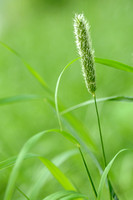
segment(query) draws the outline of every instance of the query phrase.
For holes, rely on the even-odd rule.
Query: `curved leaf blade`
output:
[[[55,89],[55,106],[58,120],[60,128],[62,131],[62,126],[60,116],[58,104],[58,90],[61,78],[63,74],[68,67],[79,59],[80,58],[77,58],[71,61],[71,62],[67,64],[61,72],[58,78]]]
[[[56,179],[64,188],[64,189],[69,190],[75,190],[73,191],[77,190],[75,188],[69,180],[61,170],[49,160],[43,157],[38,158],[40,159],[42,163],[46,166]]]
[[[14,156],[12,157],[0,162],[0,170],[2,170],[6,168],[10,167],[14,165],[17,159],[17,156]],[[35,154],[25,154],[24,156],[24,160],[31,158],[34,158],[39,156]]]
[[[72,66],[70,65],[77,61],[80,57],[75,59],[74,60],[67,64],[61,72],[59,76],[56,84],[55,93],[55,106],[58,120],[61,131],[62,130],[62,126],[60,116],[58,104],[58,90],[61,78],[66,69],[70,66]]]
[[[29,195],[32,200],[36,200],[38,197],[40,189],[45,185],[49,177],[50,178],[51,178],[51,174],[49,170],[45,167],[45,170],[43,166],[42,170],[39,171],[34,178],[33,183],[33,185],[30,192],[30,195]],[[70,150],[62,153],[53,158],[52,161],[55,165],[59,167],[59,166],[71,157],[78,154],[79,153],[75,148],[74,150]],[[45,176],[45,180],[44,178]]]
[[[133,74],[133,67],[130,66],[119,62],[117,61],[105,59],[99,58],[95,58],[95,62],[101,64],[111,67],[115,68],[116,69],[122,70],[128,72],[132,72]]]
[[[61,131],[57,129],[49,129],[51,130],[46,130],[39,133],[30,138],[24,145],[21,150],[18,156],[15,164],[11,173],[8,183],[5,195],[4,200],[10,200],[12,196],[15,186],[15,184],[17,177],[19,173],[20,168],[23,161],[25,155],[32,147],[33,146],[35,145],[42,136],[48,133],[53,132],[59,133],[63,135],[64,136],[71,141],[73,141],[73,137],[74,139],[73,135],[71,139],[71,136],[66,137],[67,134],[69,134],[65,132],[65,135],[64,133],[62,134],[62,131]],[[74,141],[74,145],[76,140],[76,138]]]
[[[47,91],[50,93],[52,93],[50,89],[46,83],[43,79],[30,65],[23,59],[19,53],[10,47],[6,44],[0,41],[0,44],[11,52],[15,55],[22,61],[25,66],[29,71],[36,79],[46,90]]]
[[[103,172],[102,168],[99,162],[94,154],[90,149],[91,149],[92,147],[93,151],[98,151],[97,147],[93,141],[90,137],[88,133],[88,131],[87,127],[85,127],[83,123],[81,122],[83,121],[78,120],[76,117],[69,113],[65,114],[67,115],[61,116],[64,124],[65,124],[66,127],[78,141],[81,145],[87,154],[89,154],[90,157],[98,169],[100,174]],[[52,108],[54,108],[54,103],[50,101],[47,102],[51,105]]]
[[[77,198],[83,198],[88,199],[88,197],[87,196],[77,192],[73,191],[58,191],[58,192],[51,194],[43,199],[44,200],[53,200],[62,199],[66,197],[68,200],[69,198],[74,196],[75,200]]]
[[[133,102],[133,97],[123,96],[110,96],[112,97],[99,98],[98,97],[97,102],[112,101],[116,101],[127,102]],[[62,115],[64,115],[70,112],[80,108],[86,106],[90,104],[93,104],[94,102],[94,100],[87,100],[89,101],[85,101],[81,103],[71,107],[67,109],[62,111],[62,112],[59,113]]]
[[[2,98],[0,98],[0,105],[4,105],[14,103],[22,102],[34,100],[44,99],[44,97],[37,95],[16,95],[18,96],[13,96]]]
[[[74,193],[76,194],[72,193],[74,194],[70,194],[67,196],[60,199],[63,200],[79,200],[88,199],[87,196],[84,195],[79,193]]]
[[[119,155],[120,154],[125,151],[127,151],[127,149],[123,149],[119,151],[113,158],[109,163],[105,169],[102,175],[98,189],[98,193],[97,200],[100,200],[101,199],[101,195],[104,185],[105,182],[108,174],[115,160]]]

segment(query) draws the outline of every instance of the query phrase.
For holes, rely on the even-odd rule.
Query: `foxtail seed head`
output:
[[[78,52],[81,58],[82,69],[84,78],[85,80],[86,86],[89,92],[94,95],[95,94],[96,86],[95,74],[94,63],[94,52],[92,49],[91,41],[89,32],[89,28],[90,28],[86,20],[85,19],[83,14],[76,14],[74,20],[74,31],[76,39],[76,43],[78,50]]]

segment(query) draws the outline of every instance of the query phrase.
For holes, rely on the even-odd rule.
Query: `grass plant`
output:
[[[113,157],[109,163],[107,161],[103,139],[97,102],[110,101],[114,101],[133,102],[133,97],[123,96],[114,96],[96,99],[96,86],[95,63],[99,63],[117,69],[132,73],[133,69],[132,67],[116,61],[99,58],[95,58],[91,43],[90,35],[88,31],[88,24],[83,14],[79,15],[75,15],[74,25],[79,57],[73,60],[69,63],[66,66],[61,72],[58,78],[54,92],[37,72],[15,51],[7,45],[2,42],[0,44],[3,46],[19,58],[24,65],[40,84],[46,92],[46,96],[36,95],[37,94],[19,95],[2,98],[0,100],[0,105],[2,106],[7,104],[28,101],[41,101],[49,104],[56,113],[59,125],[59,129],[55,128],[56,129],[44,130],[34,135],[24,144],[17,156],[9,158],[0,162],[0,170],[12,167],[8,182],[5,193],[4,200],[16,200],[13,195],[15,190],[18,190],[23,199],[34,200],[38,200],[40,189],[45,183],[45,179],[49,179],[49,174],[52,174],[53,176],[63,188],[61,191],[57,191],[44,197],[43,200],[55,200],[59,199],[63,200],[76,199],[80,200],[83,199],[90,199],[90,196],[81,192],[59,167],[63,162],[69,159],[72,155],[79,154],[92,187],[88,189],[93,191],[93,199],[98,200],[104,200],[103,189],[107,179],[108,181],[110,195],[108,199],[120,200],[119,193],[116,192],[109,179],[108,174],[115,160],[123,152],[128,150],[126,149],[122,149]],[[73,63],[79,60],[81,60],[83,74],[88,92],[92,94],[93,99],[68,108],[65,107],[59,98],[58,94],[62,76],[67,69],[72,66]],[[67,140],[73,144],[73,150],[62,154],[50,160],[41,155],[30,153],[32,148],[38,143],[43,136],[51,134],[49,133],[56,133],[58,138],[58,132],[67,142]],[[89,104],[94,104],[95,106],[101,144],[102,153],[104,162],[104,167],[101,166],[101,162],[95,153],[99,150],[99,149],[82,124],[82,119],[80,122],[71,112]],[[49,169],[43,173],[40,173],[40,177],[33,187],[29,196],[23,190],[17,183],[18,177],[24,160],[27,160],[31,158],[38,159],[44,166],[45,170]],[[86,159],[86,154],[88,154],[93,164],[98,170],[100,175],[99,186],[95,187],[95,181],[92,176],[89,168],[89,164]]]

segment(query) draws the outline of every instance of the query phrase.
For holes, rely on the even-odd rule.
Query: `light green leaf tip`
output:
[[[105,59],[99,58],[95,58],[95,62],[101,64],[111,67],[116,68],[114,69],[124,70],[122,71],[132,72],[133,74],[133,67],[122,63],[117,61]]]
[[[120,154],[123,152],[129,150],[127,149],[123,149],[119,151],[113,158],[109,163],[105,169],[102,175],[98,189],[98,193],[97,200],[100,200],[101,198],[102,191],[106,180],[108,174],[115,160],[118,156]]]
[[[41,162],[47,167],[56,179],[64,188],[64,189],[68,190],[72,190],[76,191],[75,187],[74,187],[67,177],[62,173],[62,171],[49,160],[45,158],[41,157],[40,158]]]

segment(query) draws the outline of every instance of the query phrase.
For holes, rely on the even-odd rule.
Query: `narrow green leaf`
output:
[[[22,58],[20,54],[10,47],[4,43],[0,41],[0,44],[3,46],[18,57],[23,63],[29,71],[38,81],[45,89],[47,91],[50,93],[51,93],[51,91],[46,83],[43,79],[30,65]]]
[[[60,128],[62,131],[62,127],[60,117],[58,105],[58,90],[61,78],[65,70],[70,66],[72,65],[70,64],[72,64],[80,58],[76,58],[78,59],[75,59],[66,65],[65,67],[61,72],[59,76],[56,84],[55,93],[55,105],[57,116],[59,123]]]
[[[90,148],[93,152],[97,152],[98,149],[96,145],[92,139],[89,132],[88,127],[82,122],[84,121],[82,121],[70,113],[68,113],[62,116],[61,117],[65,127],[70,131],[71,129],[71,133],[78,139],[78,141],[82,140],[83,142],[89,146],[89,150]]]
[[[65,120],[68,120],[71,124],[71,128],[73,126],[76,131],[75,133],[78,134],[76,133],[80,133],[80,136],[84,135],[83,136],[85,140],[85,141],[89,141],[90,145],[92,143],[93,148],[95,145],[95,151],[96,149],[95,143],[94,145],[93,142],[89,136],[89,134],[87,137],[87,132],[85,127],[83,127],[83,126],[78,120],[78,124],[77,121],[74,117],[73,120],[71,118],[71,116],[69,113],[68,119]],[[34,75],[34,70],[32,70],[32,66],[31,68],[27,62],[25,62],[25,61],[18,53],[5,44],[1,42],[1,44],[7,48],[7,49],[13,53],[18,57],[21,59],[21,60],[25,65],[28,69],[36,78],[41,84],[42,86],[43,84],[44,88],[45,89],[51,93],[52,93],[50,89],[44,86],[47,85],[44,83],[46,82],[41,83],[43,82],[38,79],[37,78],[39,76],[35,76],[36,72],[35,73]],[[93,158],[95,158],[92,160],[96,161],[98,167],[99,166],[100,166],[97,160],[93,154],[91,153],[89,149],[86,150],[88,151]],[[71,121],[72,120],[73,122],[71,123]],[[101,170],[100,167],[99,169]],[[87,146],[85,147],[87,148]]]
[[[40,99],[44,99],[44,97],[37,95],[17,95],[19,96],[14,96],[2,98],[0,98],[0,105],[3,105],[12,103],[16,103],[26,101],[36,100]]]
[[[61,116],[64,124],[65,124],[66,127],[77,140],[81,145],[86,153],[89,154],[90,157],[98,169],[100,174],[103,172],[102,168],[99,162],[94,154],[90,149],[94,149],[92,150],[96,152],[98,151],[97,147],[92,140],[89,135],[89,131],[88,131],[87,127],[85,127],[83,123],[74,116],[72,114],[68,113],[65,115]],[[53,101],[49,101],[48,99],[48,102],[54,110],[54,107],[55,109]]]
[[[102,191],[106,180],[108,174],[115,160],[119,154],[125,151],[127,151],[127,149],[123,149],[119,151],[113,158],[109,163],[105,169],[102,175],[98,189],[98,193],[97,200],[100,200],[101,198]]]
[[[65,121],[67,120],[76,131],[75,130],[76,135],[77,133],[81,135],[80,136],[84,138],[84,141],[88,142],[91,147],[93,147],[93,151],[95,149],[96,152],[96,146],[93,142],[89,135],[87,129],[86,131],[86,127],[83,126],[82,122],[81,122],[75,118],[74,117],[73,118],[70,114],[64,117],[66,118]],[[14,50],[5,44],[6,43],[0,42],[1,46],[2,45],[14,54],[21,59],[22,63],[23,62],[30,72],[32,71],[33,76],[34,74],[34,70],[32,70],[32,67],[29,67],[29,64],[23,60],[23,58]],[[51,93],[52,93],[50,89],[46,87],[45,86],[45,82],[40,81],[38,82],[42,82],[41,83],[42,86],[43,84],[44,88],[45,89]],[[55,102],[51,101],[51,104],[53,104],[52,106],[54,107],[54,103]],[[95,162],[100,166],[98,163],[98,161]],[[37,74],[36,71],[35,74]],[[93,157],[95,157],[94,154]],[[78,57],[77,59],[79,59]],[[96,160],[95,158],[94,160]],[[89,152],[89,149],[88,150]]]
[[[123,96],[113,96],[109,97],[101,98],[97,99],[97,102],[112,101],[116,101],[129,102],[133,102],[133,97]],[[94,100],[89,100],[87,101],[86,101],[71,107],[65,110],[64,110],[61,112],[59,113],[62,115],[66,114],[77,109],[88,105],[94,103]]]
[[[6,168],[10,167],[14,165],[17,159],[17,156],[14,156],[12,157],[0,162],[0,170],[2,170]],[[24,160],[31,158],[38,157],[38,155],[34,154],[25,154],[24,156]]]
[[[25,155],[38,141],[42,136],[48,133],[53,132],[59,133],[61,134],[71,141],[73,141],[73,137],[74,138],[73,136],[71,140],[70,138],[71,138],[70,136],[66,137],[66,135],[69,133],[62,134],[62,131],[61,131],[57,129],[53,129],[49,130],[46,130],[39,133],[30,138],[24,145],[21,150],[18,156],[15,164],[12,171],[10,176],[9,179],[8,184],[7,186],[5,195],[4,200],[10,200],[12,196],[15,186],[15,184],[17,177],[19,173],[20,168],[23,161]],[[75,140],[76,142],[76,139]],[[74,143],[75,145],[75,142]]]
[[[33,70],[31,66],[20,56],[17,52],[4,43],[2,42],[0,42],[1,46],[2,45],[14,54],[21,59],[21,60],[25,65],[28,69],[36,78],[44,87],[44,89],[45,89],[51,92],[51,90],[47,88],[46,83],[41,79],[43,78],[37,78],[40,77],[35,70]],[[89,138],[89,135],[87,138],[87,134],[85,133],[87,133],[83,127],[83,126],[79,124],[82,124],[78,122],[78,124],[74,119],[72,120],[71,118],[72,127],[74,124],[74,126],[77,130],[77,131],[81,133],[81,136],[82,134],[87,142],[88,139],[89,143],[91,143],[92,146],[96,146],[92,143],[94,142]],[[79,59],[81,58],[78,58],[74,60],[65,67],[66,68],[74,62]],[[69,117],[67,116],[69,119],[70,117],[69,115]],[[58,92],[58,87],[57,90]],[[60,80],[59,81],[60,83]],[[69,121],[70,123],[70,120]]]
[[[80,147],[80,144],[76,138],[65,131],[60,131],[61,134],[70,141],[78,147]]]
[[[116,69],[122,70],[128,72],[133,72],[133,67],[130,66],[116,61],[105,59],[99,58],[95,58],[95,62],[101,64],[111,67],[112,67]]]
[[[83,163],[85,168],[90,182],[94,193],[95,195],[95,197],[97,197],[97,193],[93,180],[92,175],[91,177],[90,171],[88,167],[84,156],[80,147],[79,150]]]
[[[96,144],[94,143],[89,134],[88,128],[84,125],[82,121],[78,119],[73,115],[70,113],[66,113],[66,115],[63,115],[61,116],[63,124],[64,124],[67,128],[73,135],[75,137],[80,140],[81,140],[81,138],[84,140],[87,145],[90,145],[88,146],[96,152],[97,151],[98,151]],[[49,99],[46,100],[53,109],[55,113],[55,105],[53,101]]]
[[[86,128],[87,127],[84,127],[83,123],[77,119],[73,116],[69,114],[68,114],[63,118],[65,118],[65,122],[68,121],[69,121],[69,122],[74,129],[76,129],[77,133],[80,134],[80,135],[84,140],[87,143],[93,148],[93,150],[97,151],[97,147],[96,146],[90,137]],[[61,72],[59,76],[56,84],[55,93],[55,108],[53,103],[54,102],[52,102],[48,100],[48,101],[53,108],[54,106],[54,109],[56,109],[57,116],[60,128],[62,130],[61,118],[60,117],[58,101],[58,93],[60,81],[63,74],[67,68],[71,66],[71,64],[72,64],[77,61],[77,60],[81,58],[79,57],[75,59],[74,60],[67,64]],[[62,104],[61,107],[64,107]]]
[[[72,191],[68,191],[62,190],[64,191],[59,191],[55,193],[51,194],[43,199],[44,200],[56,200],[61,199],[61,198],[70,194],[74,192]]]
[[[45,170],[43,166],[42,170],[37,171],[40,173],[36,173],[33,180],[33,185],[29,193],[31,194],[29,195],[32,200],[34,200],[38,199],[38,196],[41,188],[44,187],[44,186],[49,178],[51,178],[51,174],[45,166]],[[62,153],[53,158],[52,161],[56,166],[59,166],[71,157],[79,153],[75,148],[74,150],[70,150]]]
[[[63,200],[79,200],[80,199],[81,200],[81,198],[84,199],[88,199],[87,196],[84,195],[79,193],[74,193],[76,194],[72,193],[74,194],[70,194],[67,196],[60,199]]]
[[[62,200],[63,199],[64,200],[65,196],[68,200],[70,197],[70,199],[74,198],[73,199],[79,198],[83,198],[88,199],[88,197],[87,196],[77,192],[73,191],[58,191],[58,192],[51,194],[43,199],[44,200],[60,200],[58,199]]]
[[[40,158],[41,162],[47,167],[56,179],[64,188],[64,189],[69,190],[75,190],[73,191],[77,190],[75,188],[69,180],[62,172],[62,171],[49,160],[45,158],[41,157]]]
[[[16,185],[17,190],[21,193],[24,198],[25,196],[25,199],[30,200],[30,198],[21,190],[23,189],[21,189],[17,186]]]

